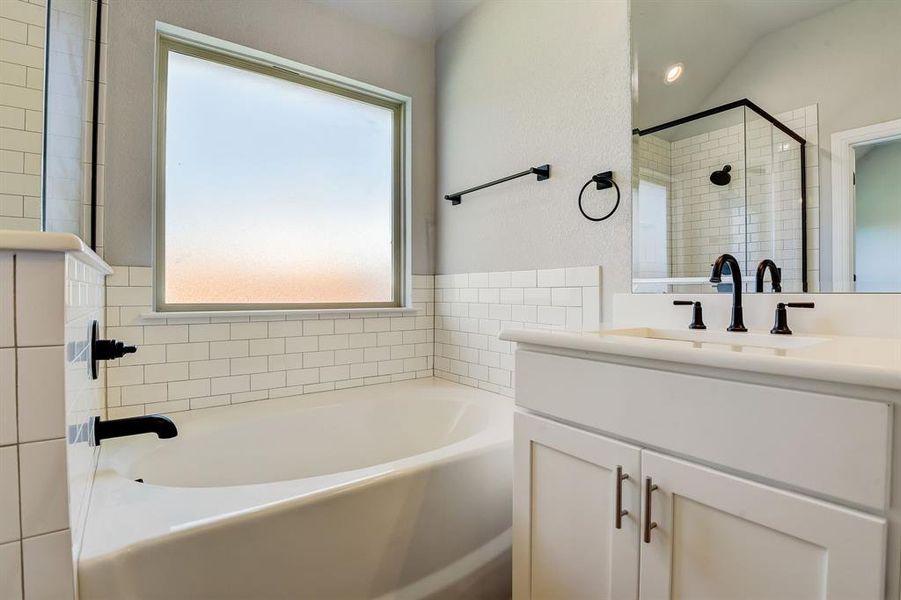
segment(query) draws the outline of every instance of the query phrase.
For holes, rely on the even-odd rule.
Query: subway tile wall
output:
[[[600,294],[601,268],[596,266],[554,269],[441,275],[435,276],[435,376],[509,396],[514,394],[514,360],[512,343],[496,339],[503,328],[531,328],[588,331],[597,329],[600,324]]]
[[[150,267],[118,266],[107,280],[107,336],[140,346],[137,353],[109,363],[107,371],[107,405],[110,418],[152,413],[173,412],[432,376],[434,323],[434,276],[413,276],[413,313],[380,312],[297,315],[144,318],[152,310],[151,271]]]
[[[0,5],[0,50],[2,54],[0,65],[0,229],[41,230],[41,163],[43,120],[44,43],[46,9],[44,0],[1,0]]]
[[[104,331],[105,274],[69,254],[66,258],[65,300],[64,318],[65,326],[65,362],[64,385],[66,428],[71,434],[66,452],[69,490],[69,517],[72,533],[73,555],[76,561],[80,555],[81,540],[87,515],[88,502],[100,447],[92,447],[84,441],[91,437],[92,431],[88,421],[94,416],[104,416],[105,402],[105,367],[101,362],[96,380],[91,376],[90,348],[92,323],[97,320],[101,338]]]
[[[796,207],[800,192],[799,148],[795,142],[749,111],[747,123],[719,129],[670,142],[656,135],[641,136],[638,151],[641,178],[666,187],[669,202],[668,277],[697,277],[706,275],[713,257],[730,248],[737,255],[747,254],[749,268],[764,258],[773,258],[782,269],[786,289],[800,290],[801,264],[800,215]],[[819,205],[817,105],[812,105],[775,115],[779,120],[806,139],[807,194],[808,280],[810,292],[819,290]],[[730,163],[732,180],[729,186],[717,188],[708,182],[710,172]],[[668,274],[645,273],[643,277],[664,277]],[[685,291],[694,291],[690,285]]]

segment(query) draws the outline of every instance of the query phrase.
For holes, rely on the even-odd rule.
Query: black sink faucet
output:
[[[769,270],[771,275],[772,289],[773,293],[781,293],[781,271],[771,259],[764,259],[758,265],[756,273],[756,280],[755,291],[762,294],[764,290],[764,278],[767,270]]]
[[[742,286],[740,268],[739,264],[735,257],[729,254],[723,254],[717,258],[712,267],[710,278],[710,282],[716,284],[721,283],[721,279],[723,267],[728,264],[730,268],[733,282],[732,287],[733,300],[731,324],[726,331],[742,332],[746,332],[747,330],[743,323],[742,295]]]
[[[114,419],[102,421],[98,416],[92,417],[93,425],[93,438],[90,445],[97,446],[105,439],[149,433],[155,433],[160,439],[168,439],[177,436],[178,432],[174,423],[170,418],[160,415],[147,415],[118,419]]]

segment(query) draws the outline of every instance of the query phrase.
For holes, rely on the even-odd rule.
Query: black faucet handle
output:
[[[693,329],[702,330],[707,328],[703,321],[702,305],[700,301],[680,300],[674,300],[672,305],[679,306],[693,306],[693,316],[692,321],[689,326],[689,329]]]
[[[772,334],[792,335],[792,332],[787,323],[787,308],[815,308],[815,302],[795,302],[785,303],[779,302],[776,307],[774,325],[770,332]]]

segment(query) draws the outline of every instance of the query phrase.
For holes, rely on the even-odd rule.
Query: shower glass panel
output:
[[[754,291],[754,273],[760,260],[772,258],[782,270],[784,291],[802,292],[804,229],[802,205],[803,144],[774,124],[774,119],[740,103],[723,107],[636,132],[637,176],[634,187],[633,292],[705,293],[731,291],[731,278],[725,277],[717,287],[709,283],[710,264],[721,254],[730,253],[740,262],[745,291]]]

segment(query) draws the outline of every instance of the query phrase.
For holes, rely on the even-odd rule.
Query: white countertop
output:
[[[710,344],[679,340],[666,340],[614,335],[612,327],[606,331],[588,332],[570,332],[543,330],[506,329],[501,332],[500,339],[529,345],[564,349],[608,355],[616,355],[695,365],[771,374],[805,379],[891,389],[901,390],[901,339],[840,336],[814,336],[806,334],[798,338],[815,339],[818,343],[794,347],[768,348],[740,345],[742,333],[732,333],[738,343],[733,346],[720,343]],[[770,335],[765,331],[758,331],[756,335]]]
[[[20,231],[16,230],[0,230],[0,251],[20,251],[69,253],[77,255],[79,259],[93,266],[106,274],[111,274],[112,270],[107,263],[92,250],[76,235],[69,233]]]

